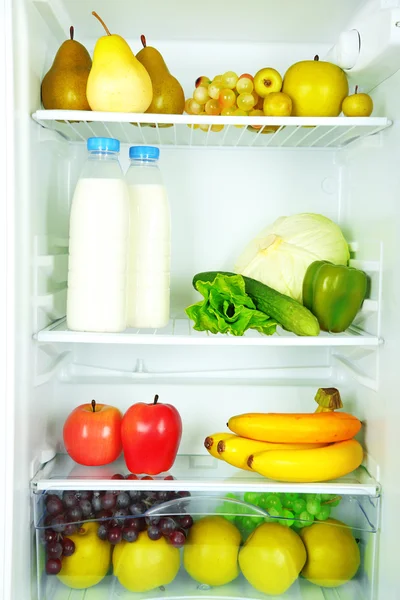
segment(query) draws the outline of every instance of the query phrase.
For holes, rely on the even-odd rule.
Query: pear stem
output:
[[[358,92],[358,85],[356,85],[355,88],[355,94],[359,93]]]
[[[72,25],[70,28],[70,39],[73,40],[74,38],[74,28]]]
[[[141,35],[140,39],[141,39],[142,44],[145,49],[146,46],[146,39],[145,35]]]
[[[95,11],[92,11],[92,15],[96,17],[103,26],[107,34],[108,35],[110,36],[111,34],[109,30],[102,19],[101,18]]]

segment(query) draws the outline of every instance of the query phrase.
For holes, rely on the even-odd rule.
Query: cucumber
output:
[[[309,310],[297,301],[256,280],[242,275],[245,285],[246,292],[253,301],[257,309],[268,315],[279,323],[283,328],[300,336],[317,336],[320,331],[318,320]],[[212,282],[218,274],[229,276],[237,275],[236,273],[221,271],[209,271],[199,273],[195,275],[192,283],[196,290],[196,281]]]

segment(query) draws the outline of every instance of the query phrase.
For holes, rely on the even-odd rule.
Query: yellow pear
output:
[[[342,110],[344,115],[350,117],[366,117],[370,116],[373,110],[373,103],[372,99],[368,94],[362,93],[358,93],[358,86],[356,86],[355,93],[346,97],[343,101],[342,106]]]
[[[146,38],[142,34],[141,39],[143,47],[136,55],[137,60],[145,67],[150,76],[153,88],[153,98],[151,103],[146,112],[160,114],[183,114],[185,106],[185,99],[182,87],[177,79],[171,75],[165,62],[161,54],[156,48],[146,45]]]
[[[75,543],[75,552],[70,556],[64,556],[62,559],[62,566],[61,570],[57,576],[60,581],[67,586],[74,589],[84,589],[95,585],[101,581],[107,574],[111,561],[111,546],[109,542],[100,540],[97,534],[99,524],[95,522],[85,522],[81,526],[78,532],[68,537]]]
[[[264,594],[277,596],[284,593],[296,580],[306,561],[306,550],[300,537],[291,529],[278,523],[265,523],[258,526],[250,535],[241,549],[239,555],[239,565],[244,576],[254,588]]]
[[[94,50],[92,67],[87,84],[87,99],[92,110],[100,111],[141,113],[146,111],[150,105],[153,93],[151,79],[146,69],[137,59],[124,39],[119,35],[111,34],[96,12],[91,13],[101,22],[107,34],[98,39]]]
[[[42,102],[45,109],[82,110],[90,110],[86,95],[86,86],[92,63],[89,53],[83,45],[73,39],[74,35],[74,28],[70,27],[70,39],[65,41],[58,50],[50,69],[46,74],[42,82],[41,88]]]
[[[360,551],[357,543],[353,536],[352,531],[345,523],[334,519],[327,519],[326,521],[318,522],[301,530],[300,535],[307,551],[307,560],[302,571],[302,576],[320,587],[337,587],[346,583],[356,575],[360,565]]]
[[[348,84],[346,75],[340,67],[328,62],[320,61],[317,55],[313,60],[301,61],[294,64],[287,70],[284,77],[282,91],[292,99],[292,116],[299,116],[334,117],[340,115],[343,99],[348,95]]]

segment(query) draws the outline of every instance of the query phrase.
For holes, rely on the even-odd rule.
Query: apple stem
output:
[[[355,94],[359,93],[358,92],[358,85],[356,85],[355,88]]]
[[[96,17],[100,22],[103,26],[107,34],[108,35],[110,36],[111,34],[109,30],[102,19],[100,17],[95,11],[92,11],[92,15]]]
[[[146,45],[146,39],[145,35],[142,34],[140,38],[143,46],[145,49]]]
[[[74,28],[72,25],[70,28],[70,39],[73,40],[74,36]]]
[[[154,405],[157,404],[159,398],[160,397],[156,394],[154,398]]]
[[[314,57],[314,61],[319,61],[319,55],[315,55]]]
[[[96,401],[93,399],[91,402],[91,404],[93,412],[96,412]]]

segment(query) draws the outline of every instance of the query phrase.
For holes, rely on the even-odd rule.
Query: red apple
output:
[[[115,407],[96,403],[94,399],[90,404],[83,404],[74,409],[65,422],[63,430],[63,437],[66,450],[73,460],[80,464],[90,466],[99,466],[109,464],[118,458],[122,451],[121,434],[122,413]]]
[[[182,422],[178,412],[173,405],[158,403],[158,395],[156,395],[152,404],[140,403],[133,404],[125,414],[122,421],[121,434],[125,460],[129,471],[136,473],[145,473],[149,475],[155,475],[169,470],[173,464],[177,453],[182,433]]]

